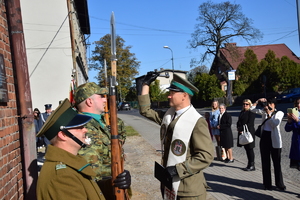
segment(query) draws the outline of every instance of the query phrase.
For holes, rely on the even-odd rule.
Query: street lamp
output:
[[[171,52],[172,56],[171,61],[172,59],[172,65],[173,75],[174,73],[174,64],[173,53],[172,49],[168,46],[164,46],[163,48],[169,49]]]

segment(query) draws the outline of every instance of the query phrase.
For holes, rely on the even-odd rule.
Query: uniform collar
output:
[[[87,115],[92,117],[99,123],[102,128],[105,128],[105,126],[102,121],[101,118],[102,115],[98,114],[91,113],[87,112],[82,112],[82,114]]]
[[[95,177],[96,175],[94,171],[93,171],[91,167],[87,167],[87,162],[83,157],[76,155],[74,155],[60,148],[56,147],[52,145],[48,145],[47,150],[45,157],[46,161],[45,162],[46,165],[46,162],[55,162],[64,164],[76,170],[81,173],[82,173],[91,177]]]

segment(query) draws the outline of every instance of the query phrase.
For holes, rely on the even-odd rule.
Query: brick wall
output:
[[[6,74],[7,87],[8,91],[8,102],[6,103],[0,102],[0,199],[7,200],[11,200],[24,199],[23,190],[22,158],[21,156],[20,139],[18,120],[17,113],[16,97],[14,79],[11,56],[8,30],[5,6],[2,0],[0,3],[0,54],[3,54],[4,58],[4,62]]]

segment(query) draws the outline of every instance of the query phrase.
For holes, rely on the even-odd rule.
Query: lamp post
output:
[[[172,65],[173,75],[174,73],[174,62],[173,53],[172,49],[168,46],[164,46],[163,48],[169,49],[171,52],[172,56],[171,61],[172,59]]]

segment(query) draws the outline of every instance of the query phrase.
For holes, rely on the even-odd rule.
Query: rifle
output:
[[[107,100],[105,103],[104,114],[105,122],[108,128],[109,127],[110,127],[109,115],[108,106],[108,102],[109,100],[107,95],[104,95]],[[104,85],[106,89],[107,87],[107,66],[106,61],[104,58],[104,64],[105,74],[105,78]]]
[[[110,119],[111,131],[111,165],[112,177],[112,181],[114,181],[118,175],[122,172],[123,172],[122,166],[121,155],[121,149],[119,141],[118,132],[117,118],[116,99],[116,77],[117,73],[116,62],[117,61],[116,56],[116,48],[115,27],[115,23],[114,14],[112,11],[110,23],[111,27],[111,54],[112,52],[111,61],[111,70],[112,74],[110,78],[110,86],[109,90],[110,94],[109,101]],[[114,187],[114,191],[115,199],[118,200],[124,200],[125,195],[124,197],[125,192],[124,189],[120,189],[116,187]]]

